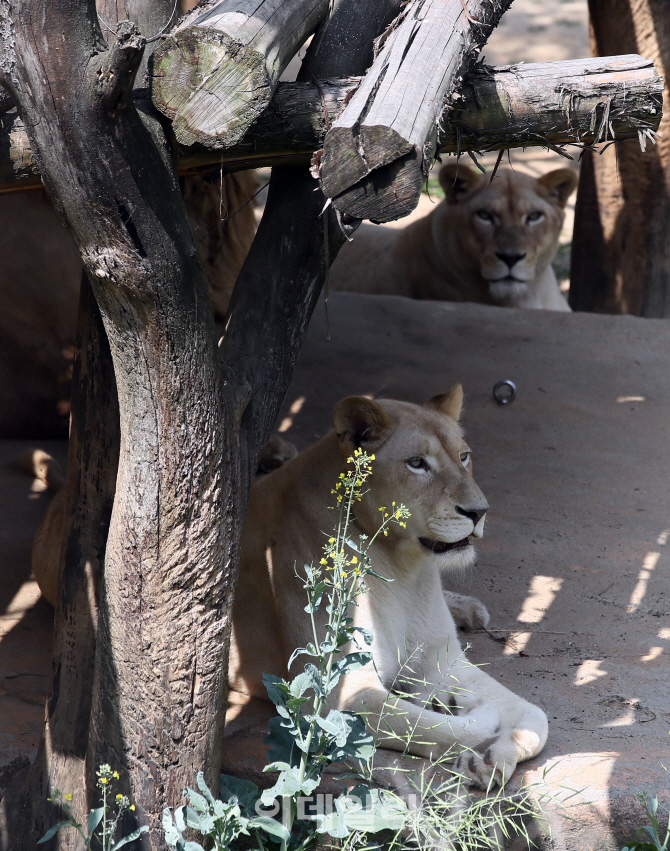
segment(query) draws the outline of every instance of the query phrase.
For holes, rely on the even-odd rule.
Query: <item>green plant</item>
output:
[[[651,824],[637,830],[638,839],[626,844],[621,851],[667,851],[670,847],[670,823],[661,842],[661,836],[662,830],[657,815],[659,808],[658,796],[654,795],[650,799],[646,793],[641,793],[638,797]],[[651,842],[645,837],[645,831],[650,836]],[[662,807],[664,811],[670,815],[670,810]]]
[[[58,805],[67,818],[49,829],[37,844],[48,842],[61,828],[70,827],[76,830],[84,840],[86,849],[100,848],[104,851],[116,851],[136,839],[148,830],[148,826],[143,826],[114,842],[121,818],[126,811],[134,811],[135,807],[126,796],[117,793],[112,804],[108,803],[114,780],[120,779],[118,772],[112,770],[110,766],[105,764],[100,766],[97,771],[97,784],[101,791],[102,806],[90,811],[87,820],[86,828],[76,820],[71,809],[72,793],[63,793],[57,789],[49,800]],[[97,840],[94,847],[93,840]]]
[[[373,756],[375,747],[362,715],[333,709],[325,712],[326,700],[343,676],[371,662],[372,654],[363,648],[374,641],[370,631],[356,627],[348,609],[365,590],[364,580],[369,574],[384,579],[373,571],[368,551],[379,535],[387,535],[390,523],[403,524],[409,513],[404,506],[393,504],[390,510],[381,507],[381,524],[372,538],[360,534],[355,542],[350,534],[353,506],[361,497],[361,490],[372,471],[374,456],[357,449],[348,460],[349,467],[339,478],[334,490],[338,520],[334,535],[328,539],[318,566],[305,565],[304,585],[314,640],[305,647],[296,649],[289,660],[289,669],[300,655],[311,659],[291,682],[270,674],[263,675],[268,694],[279,714],[269,724],[270,764],[263,770],[279,774],[273,786],[260,793],[247,786],[243,797],[239,787],[230,788],[234,778],[222,777],[224,800],[215,801],[200,776],[198,783],[202,795],[186,789],[191,806],[164,812],[163,823],[169,848],[179,851],[201,851],[200,844],[184,840],[183,831],[189,826],[214,839],[217,851],[253,829],[258,843],[263,848],[262,831],[280,840],[282,850],[300,851],[313,841],[315,833],[325,833],[340,839],[356,830],[371,834],[383,829],[398,829],[406,819],[408,809],[398,797],[389,792],[360,785],[349,794],[335,800],[333,812],[298,820],[298,803],[314,793],[327,766],[350,759],[363,764]],[[283,827],[271,818],[262,823],[248,816],[258,806],[271,807],[277,797],[284,801]],[[315,614],[324,605],[327,616],[324,635],[319,637]],[[342,656],[344,646],[353,645],[356,649]]]

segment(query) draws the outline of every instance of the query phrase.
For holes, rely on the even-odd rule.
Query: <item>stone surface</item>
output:
[[[545,844],[556,849],[614,851],[645,822],[635,795],[648,790],[668,801],[670,754],[670,456],[670,324],[662,320],[526,311],[335,293],[328,300],[328,341],[324,305],[318,307],[277,427],[301,449],[329,430],[333,406],[344,396],[358,393],[423,401],[460,380],[466,392],[465,424],[478,481],[492,505],[476,568],[453,578],[453,590],[478,595],[491,611],[493,633],[506,639],[499,643],[485,633],[470,633],[471,657],[520,694],[542,705],[550,719],[550,736],[543,754],[520,769],[514,783],[545,781],[551,794],[568,799],[562,812],[552,808],[553,839]],[[0,509],[2,513],[2,634],[0,638],[0,767],[35,751],[48,679],[51,613],[30,582],[29,543],[45,503],[31,492],[29,480],[10,465],[27,443],[0,443]],[[257,704],[232,710],[225,770],[259,778],[267,707]],[[517,382],[516,402],[501,408],[491,398],[491,388],[501,378]]]

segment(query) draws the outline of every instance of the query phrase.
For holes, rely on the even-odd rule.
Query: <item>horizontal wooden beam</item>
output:
[[[652,62],[636,55],[572,60],[568,62],[505,66],[493,69],[480,67],[465,78],[455,108],[444,115],[444,130],[437,145],[442,153],[477,152],[509,148],[539,146],[555,148],[573,144],[586,145],[652,135],[657,131],[662,113],[663,80],[657,74]],[[180,173],[187,174],[224,166],[228,171],[274,165],[307,163],[322,145],[326,131],[326,115],[331,124],[360,78],[319,81],[319,87],[310,83],[280,83],[271,103],[238,144],[222,152],[200,146],[178,147]],[[40,187],[42,182],[20,118],[12,111],[0,116],[0,193]],[[141,110],[152,110],[149,101],[137,101]]]

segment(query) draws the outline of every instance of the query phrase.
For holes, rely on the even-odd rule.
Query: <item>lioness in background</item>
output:
[[[335,707],[378,716],[386,706],[378,744],[403,751],[408,730],[414,733],[409,752],[435,758],[467,747],[457,766],[469,781],[486,788],[490,781],[504,783],[519,762],[540,752],[548,736],[545,712],[513,693],[465,659],[441,584],[441,573],[471,565],[474,560],[473,538],[481,538],[488,505],[472,476],[471,453],[458,423],[463,398],[460,384],[447,393],[433,398],[424,407],[403,402],[352,397],[341,402],[335,410],[333,431],[305,452],[253,485],[243,533],[240,572],[234,603],[229,676],[231,688],[267,699],[262,673],[285,675],[292,650],[314,641],[310,618],[305,611],[305,591],[295,574],[296,566],[320,561],[325,534],[333,528],[332,487],[347,466],[347,459],[358,446],[377,456],[365,492],[353,508],[357,530],[371,538],[380,525],[379,507],[402,501],[412,513],[405,527],[391,526],[388,537],[380,536],[369,550],[375,572],[393,581],[389,584],[370,574],[365,581],[368,588],[350,613],[356,625],[373,631],[373,663],[344,676],[329,699]],[[426,682],[412,685],[412,700],[389,694],[403,674],[406,659]],[[320,607],[317,628],[323,635],[325,614]],[[397,734],[396,739],[383,734],[388,726]]]
[[[478,302],[509,307],[570,311],[559,289],[551,264],[556,251],[567,201],[577,184],[577,175],[567,167],[552,171],[538,179],[509,169],[501,169],[493,179],[461,163],[450,163],[441,168],[439,179],[446,197],[430,214],[401,230],[363,224],[354,234],[352,242],[343,247],[331,270],[330,283],[333,288],[346,291],[399,295],[420,299]]]

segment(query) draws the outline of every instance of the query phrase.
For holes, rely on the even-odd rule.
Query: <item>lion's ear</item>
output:
[[[466,165],[454,162],[446,164],[441,168],[438,178],[448,204],[458,203],[471,195],[480,188],[485,176]]]
[[[445,414],[458,422],[462,413],[463,401],[463,389],[461,384],[456,384],[447,392],[433,396],[426,404],[426,407],[432,408]]]
[[[577,174],[572,170],[568,168],[561,168],[552,171],[537,179],[538,184],[543,187],[549,196],[557,201],[561,208],[565,208],[568,200],[573,191],[577,188],[578,180]]]
[[[390,425],[390,419],[382,407],[375,402],[364,397],[348,397],[337,405],[334,415],[334,426],[342,451],[345,456],[349,454],[355,449],[360,447],[373,450],[380,446],[386,439]]]

